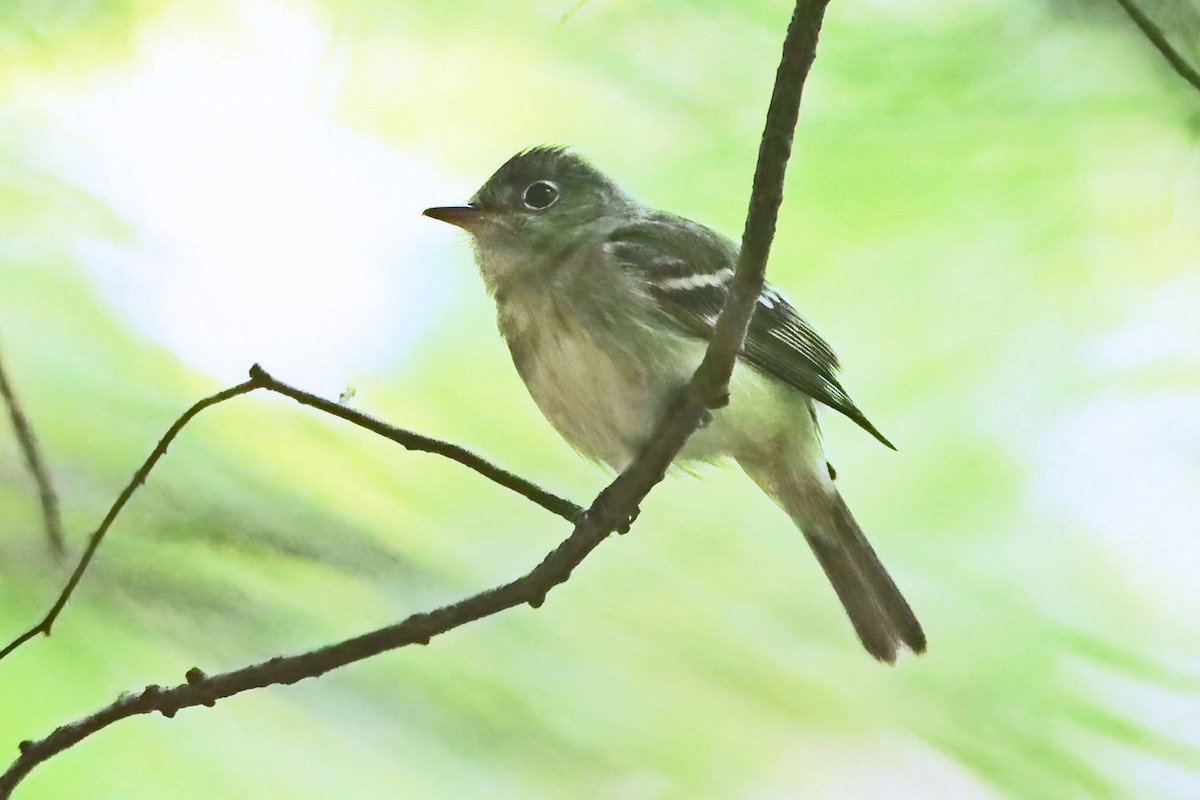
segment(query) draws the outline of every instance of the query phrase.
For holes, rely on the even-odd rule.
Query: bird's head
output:
[[[632,202],[619,187],[579,156],[560,146],[540,146],[521,151],[512,157],[492,175],[466,205],[428,208],[423,215],[460,227],[471,235],[480,265],[488,279],[488,271],[540,271],[553,268],[556,259],[563,257],[607,220],[616,220],[626,214]]]

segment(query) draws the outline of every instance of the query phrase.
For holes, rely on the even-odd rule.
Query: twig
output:
[[[193,405],[173,424],[129,482],[92,536],[73,573],[52,607],[43,619],[0,650],[0,660],[38,635],[50,636],[52,627],[76,588],[101,542],[135,490],[141,485],[181,430],[200,412],[238,396],[260,389],[277,393],[355,424],[397,443],[408,449],[440,455],[464,465],[496,483],[517,493],[572,523],[584,512],[581,507],[495,465],[459,446],[399,428],[296,388],[277,380],[256,364],[250,369],[250,380],[207,397]]]
[[[38,489],[47,540],[54,555],[59,559],[65,557],[66,549],[57,497],[31,427],[23,411],[0,358],[0,394],[8,407],[10,418],[29,470],[33,477]]]
[[[571,534],[534,569],[521,578],[434,611],[412,615],[398,624],[297,656],[282,657],[210,678],[193,668],[184,683],[166,690],[153,685],[121,699],[82,720],[60,727],[42,740],[22,742],[20,756],[0,778],[0,800],[6,798],[31,768],[123,718],[157,711],[169,717],[183,707],[214,704],[220,698],[275,684],[296,682],[410,643],[427,643],[432,637],[462,625],[524,603],[538,608],[550,589],[566,581],[575,567],[604,539],[635,516],[638,505],[661,477],[707,409],[721,406],[727,400],[729,379],[762,285],[803,85],[813,60],[818,32],[828,0],[798,0],[786,37],[761,144],[742,248],[729,299],[721,314],[704,359],[674,410],[665,418],[639,456],[616,480],[600,493],[586,513],[579,517]]]
[[[798,0],[788,29],[761,140],[739,258],[727,300],[718,319],[704,357],[677,405],[659,426],[637,458],[597,499],[588,515],[603,513],[609,521],[631,516],[648,491],[663,478],[665,471],[708,410],[721,407],[728,402],[728,386],[737,356],[741,351],[752,314],[763,285],[767,260],[775,229],[803,87],[814,59],[818,35],[828,0]]]
[[[475,620],[527,603],[536,607],[552,587],[565,581],[572,571],[600,540],[582,537],[579,529],[594,526],[586,521],[529,573],[515,580],[430,612],[414,614],[398,623],[300,655],[280,657],[223,674],[208,676],[197,669],[188,670],[184,683],[170,688],[149,685],[138,693],[122,695],[110,705],[78,721],[61,726],[41,740],[21,742],[19,757],[0,778],[0,800],[9,797],[13,789],[35,766],[110,725],[128,717],[158,712],[170,718],[182,708],[200,705],[213,706],[217,700],[266,686],[293,683],[410,644],[427,644],[435,636]]]
[[[39,634],[49,636],[53,625],[87,568],[96,550],[114,521],[137,488],[144,483],[150,471],[167,450],[170,444],[186,424],[203,410],[237,396],[254,390],[259,387],[258,382],[253,379],[199,401],[186,411],[170,428],[118,497],[101,523],[91,537],[76,567],[52,608],[40,622],[16,638],[0,652],[0,660]]]
[[[1200,72],[1171,44],[1163,30],[1132,0],[1115,0],[1171,66],[1175,72],[1195,88],[1200,90]]]
[[[399,428],[331,401],[296,388],[277,380],[265,372],[257,364],[250,369],[250,377],[260,379],[262,388],[290,398],[301,404],[320,410],[371,431],[400,445],[409,450],[440,455],[462,464],[494,482],[519,494],[554,514],[570,522],[576,521],[585,509],[572,502],[547,491],[529,481],[503,469],[460,446]]]

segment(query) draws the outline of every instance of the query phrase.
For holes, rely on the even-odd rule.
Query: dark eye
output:
[[[559,190],[554,183],[547,181],[537,181],[532,183],[525,189],[522,199],[526,207],[535,210],[543,210],[554,204],[559,196]]]

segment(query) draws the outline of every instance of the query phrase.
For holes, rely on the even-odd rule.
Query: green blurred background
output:
[[[826,415],[827,444],[845,494],[926,625],[930,653],[886,669],[863,653],[800,536],[735,468],[672,477],[652,494],[632,535],[605,543],[539,611],[522,608],[317,680],[240,696],[208,709],[123,722],[37,770],[16,795],[28,798],[941,798],[1194,798],[1200,796],[1200,364],[1200,96],[1176,77],[1116,8],[1104,3],[857,0],[833,3],[802,112],[770,275],[840,350],[850,391],[901,451],[887,452],[843,418]],[[428,434],[455,440],[583,504],[609,477],[575,456],[540,417],[512,370],[464,240],[418,210],[464,199],[515,149],[546,141],[571,143],[644,200],[738,235],[789,2],[544,2],[9,0],[0,10],[0,345],[60,489],[73,554],[172,419],[200,396],[241,379],[251,362],[327,397],[353,385],[356,407]],[[144,683],[176,683],[193,664],[212,673],[349,636],[523,573],[567,533],[567,525],[457,465],[400,449],[278,398],[252,396],[211,411],[187,430],[118,523],[50,640],[38,640],[0,664],[0,746],[9,750]],[[44,611],[67,573],[47,554],[34,489],[7,425],[0,439],[0,639],[19,633]],[[1187,45],[1197,7],[1154,5]]]

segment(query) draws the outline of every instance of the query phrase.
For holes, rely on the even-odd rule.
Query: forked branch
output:
[[[0,660],[38,635],[50,636],[53,626],[77,587],[102,541],[132,495],[146,480],[152,470],[184,427],[204,410],[259,389],[270,391],[343,419],[386,438],[410,450],[437,454],[460,463],[568,521],[575,521],[584,512],[582,508],[545,490],[533,483],[505,470],[460,446],[396,427],[365,414],[296,388],[276,379],[256,364],[251,368],[249,380],[202,399],[184,412],[171,426],[122,491],[90,538],[78,564],[54,603],[43,619],[0,650]]]
[[[169,688],[151,686],[121,698],[92,715],[60,727],[42,740],[22,742],[20,756],[0,778],[0,800],[9,796],[20,780],[39,764],[119,720],[156,711],[169,717],[183,707],[214,704],[217,700],[256,688],[299,681],[398,647],[427,642],[435,635],[521,604],[540,606],[549,590],[567,580],[576,566],[611,533],[628,525],[636,515],[639,504],[659,481],[705,413],[727,402],[729,380],[764,280],[766,263],[775,228],[803,87],[815,55],[817,39],[828,0],[798,0],[788,29],[763,132],[740,256],[730,292],[703,361],[684,392],[634,462],[598,495],[586,513],[580,514],[575,506],[460,449],[373,421],[338,405],[280,384],[260,369],[252,370],[249,381],[198,403],[171,428],[93,537],[83,560],[50,616],[14,644],[47,633],[113,518],[183,426],[201,410],[236,395],[264,387],[366,427],[412,449],[425,449],[456,459],[575,523],[572,534],[523,577],[433,611],[413,615],[396,624],[301,655],[274,658],[259,664],[212,677],[191,669],[182,684]]]

